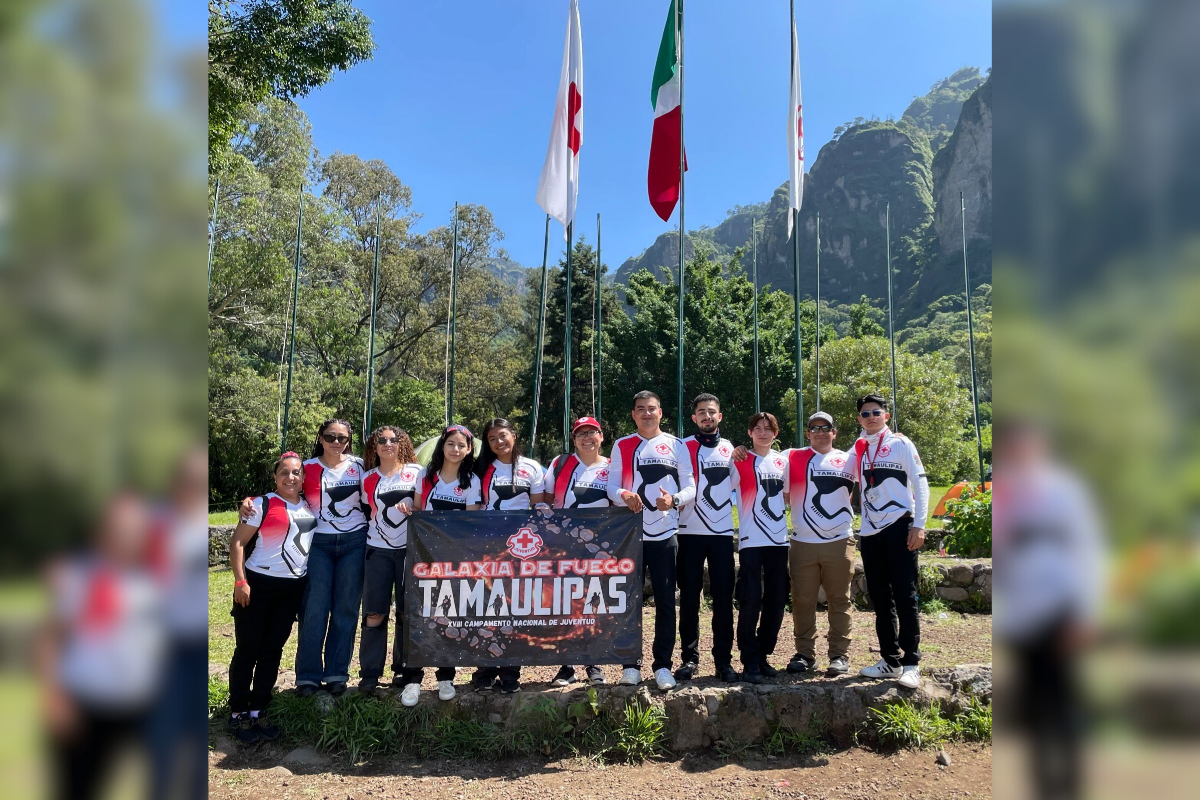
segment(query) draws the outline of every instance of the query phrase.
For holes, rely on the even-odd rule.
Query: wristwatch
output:
[[[671,509],[676,510],[679,508],[679,504],[678,495],[676,494],[671,496],[672,502]]]

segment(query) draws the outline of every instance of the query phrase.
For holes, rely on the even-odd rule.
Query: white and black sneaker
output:
[[[587,678],[591,685],[605,685],[607,682],[604,674],[601,668],[597,666],[591,666],[586,668]]]
[[[900,686],[911,689],[919,688],[920,682],[919,667],[916,665],[905,665],[900,668],[900,673],[897,682]]]
[[[561,687],[568,686],[576,682],[576,676],[574,667],[563,665],[560,669],[552,681],[553,685]]]
[[[899,678],[901,674],[901,667],[897,666],[892,666],[884,659],[880,659],[876,664],[864,667],[860,669],[859,674],[865,677],[877,679],[894,678]]]
[[[826,671],[826,677],[839,677],[848,673],[849,666],[847,656],[838,656],[831,659]]]

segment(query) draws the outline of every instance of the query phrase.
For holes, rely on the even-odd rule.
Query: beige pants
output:
[[[828,604],[829,630],[829,659],[848,655],[851,638],[851,608],[850,589],[852,580],[855,549],[852,536],[842,540],[818,543],[791,541],[789,557],[793,600],[794,633],[796,653],[815,661],[816,615],[819,587],[823,586]]]

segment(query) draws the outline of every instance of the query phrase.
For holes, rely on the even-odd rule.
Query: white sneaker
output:
[[[919,667],[916,665],[907,665],[902,667],[898,678],[897,683],[904,688],[915,689],[920,686]]]
[[[889,678],[898,678],[901,674],[901,667],[894,667],[888,664],[885,659],[880,659],[876,664],[861,668],[859,674],[863,676],[876,679]]]
[[[451,680],[443,680],[438,682],[438,696],[440,700],[447,701],[453,699],[456,695],[456,690]]]
[[[665,691],[675,688],[677,684],[670,670],[666,668],[661,668],[655,674],[655,678],[657,686],[660,690]]]
[[[401,696],[401,702],[404,707],[415,707],[418,703],[421,685],[418,683],[410,683],[404,686]]]
[[[633,667],[623,669],[622,675],[619,681],[619,684],[624,685],[635,685],[639,684],[641,679],[640,674],[640,670]]]

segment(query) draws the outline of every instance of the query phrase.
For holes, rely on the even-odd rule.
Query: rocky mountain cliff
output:
[[[800,213],[801,296],[815,296],[817,215],[821,220],[821,298],[831,303],[851,303],[864,294],[877,299],[886,298],[886,257],[885,208],[891,206],[893,279],[899,325],[920,314],[928,303],[949,292],[961,291],[961,224],[958,220],[957,191],[964,191],[968,205],[968,232],[973,283],[991,282],[991,89],[974,68],[967,68],[938,85],[898,121],[866,121],[839,129],[840,135],[823,146],[806,177],[804,209]],[[737,209],[718,226],[688,233],[687,257],[698,243],[706,243],[718,259],[727,262],[737,247],[746,247],[743,265],[749,273],[752,219],[761,220],[758,248],[759,284],[790,290],[793,284],[792,243],[787,236],[787,188],[784,182],[768,202]],[[630,275],[642,268],[674,274],[678,261],[678,234],[664,233],[643,253],[624,262],[615,274],[617,283],[626,283]],[[947,108],[948,96],[957,90],[967,101],[958,106],[954,131],[936,157],[930,130],[936,135]],[[964,86],[975,88],[967,98]]]

